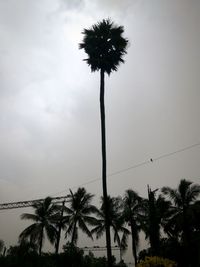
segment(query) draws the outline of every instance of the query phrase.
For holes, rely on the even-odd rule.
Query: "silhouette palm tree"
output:
[[[25,219],[34,221],[34,223],[29,226],[20,234],[19,238],[20,242],[27,241],[25,240],[30,240],[30,242],[38,245],[39,249],[39,255],[41,255],[44,237],[45,231],[47,237],[52,244],[54,243],[56,239],[57,231],[53,223],[53,218],[58,209],[56,205],[52,203],[52,198],[48,197],[43,200],[44,201],[33,204],[34,212],[34,214],[26,213],[25,213],[21,215],[21,219]]]
[[[156,193],[158,189],[152,191],[150,187],[148,185],[148,199],[144,199],[142,204],[143,206],[144,216],[142,226],[142,228],[146,235],[146,238],[149,238],[151,249],[151,255],[159,255],[160,253],[160,235],[161,226],[162,228],[165,224],[170,212],[170,202],[165,200],[162,195],[157,196],[156,198]]]
[[[128,237],[130,233],[128,229],[124,226],[125,222],[122,216],[122,205],[123,207],[122,199],[119,197],[112,197],[108,196],[109,210],[109,225],[111,226],[114,236],[114,242],[118,242],[117,243],[120,249],[120,260],[122,260],[122,253],[127,247],[127,245]],[[102,197],[101,202],[101,206],[99,210],[97,210],[96,214],[98,219],[97,219],[95,227],[93,228],[91,232],[95,234],[96,234],[96,238],[99,239],[103,235],[106,230],[105,217],[105,200],[104,202]],[[120,233],[122,233],[122,236],[120,236]]]
[[[58,256],[60,240],[61,236],[61,231],[66,228],[65,218],[64,216],[64,212],[66,212],[67,208],[66,210],[65,203],[65,199],[62,204],[63,205],[57,205],[57,211],[53,217],[52,216],[52,220],[57,230],[57,234],[55,244],[55,252]]]
[[[132,241],[132,251],[135,263],[135,266],[137,263],[137,249],[139,241],[139,233],[141,229],[141,222],[143,214],[142,205],[141,206],[142,199],[136,192],[130,189],[126,191],[123,200],[124,203],[123,214],[125,220],[129,225],[131,229]]]
[[[111,242],[110,237],[110,229],[108,217],[109,217],[108,211],[107,196],[106,169],[106,141],[105,118],[104,93],[104,77],[106,72],[109,76],[112,71],[116,71],[120,63],[124,63],[123,57],[126,51],[128,40],[122,37],[124,30],[123,26],[117,26],[112,22],[109,19],[105,20],[93,25],[90,29],[84,29],[83,33],[84,37],[82,43],[80,43],[79,48],[84,50],[88,55],[88,58],[85,60],[90,67],[92,72],[95,71],[100,71],[100,102],[101,124],[102,155],[102,176],[103,192],[103,196],[105,200],[106,237],[107,247],[107,253],[108,263],[109,267],[112,266]]]
[[[91,202],[93,198],[93,195],[86,192],[85,188],[78,188],[77,192],[73,193],[70,189],[70,193],[67,197],[70,206],[65,208],[67,214],[64,218],[66,225],[67,223],[66,238],[71,235],[71,245],[75,245],[77,243],[78,235],[78,227],[92,239],[93,239],[91,232],[88,227],[88,225],[94,225],[96,221],[96,220],[91,214],[96,212],[97,208],[93,205],[92,206]]]
[[[169,187],[163,187],[162,190],[163,194],[171,200],[172,204],[172,208],[171,215],[165,227],[166,232],[170,235],[175,235],[179,234],[184,246],[185,251],[184,255],[186,261],[189,267],[191,248],[191,239],[193,228],[193,223],[194,223],[196,202],[200,194],[200,185],[194,184],[192,182],[182,179],[179,184],[177,189],[173,189]]]

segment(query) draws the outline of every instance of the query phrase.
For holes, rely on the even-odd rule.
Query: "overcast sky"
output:
[[[117,72],[106,78],[106,112],[108,173],[116,172],[200,142],[200,126],[199,122],[200,108],[199,102],[200,96],[200,52],[200,0],[194,0],[76,0],[0,0],[0,148],[0,203],[41,198],[50,195],[63,195],[68,189],[88,182],[101,176],[100,123],[99,100],[99,73],[92,73],[83,60],[86,56],[78,47],[78,43],[82,41],[82,30],[102,19],[110,17],[113,21],[125,28],[124,36],[128,38],[130,43],[124,63]],[[200,183],[200,145],[188,150],[121,173],[108,178],[108,191],[112,196],[123,195],[126,189],[131,188],[146,197],[147,183],[154,189],[165,185],[176,187],[180,179],[185,178]],[[8,244],[17,243],[17,237],[25,224],[20,221],[19,216],[24,210],[0,212],[0,237]],[[86,185],[88,191],[97,195],[96,204],[101,193],[101,181]]]

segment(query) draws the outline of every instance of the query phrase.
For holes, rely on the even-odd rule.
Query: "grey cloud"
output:
[[[1,37],[0,52],[0,65],[0,161],[1,177],[7,181],[0,180],[0,200],[5,201],[44,197],[50,193],[55,193],[101,176],[100,126],[99,113],[99,73],[91,73],[89,67],[81,60],[86,56],[78,48],[78,43],[82,40],[81,32],[83,28],[89,26],[103,17],[111,16],[113,20],[125,26],[125,35],[130,39],[131,45],[125,58],[126,63],[120,66],[119,71],[106,78],[106,115],[107,137],[108,172],[114,172],[174,150],[198,141],[200,135],[199,120],[199,53],[200,39],[198,27],[199,23],[199,2],[177,1],[161,3],[155,0],[153,4],[148,1],[66,1],[44,0],[40,1],[14,0],[0,1],[0,33]],[[179,179],[199,177],[199,149],[114,176],[108,179],[109,193],[113,195],[122,194],[126,188],[132,188],[145,196],[147,182],[154,188],[164,185],[176,186]],[[101,193],[101,182],[87,185],[87,190],[99,196]],[[7,238],[14,241],[22,227],[20,221],[16,219],[15,224],[19,228],[11,227],[14,233]]]
[[[68,0],[59,0],[60,2],[60,10],[63,10],[68,9],[66,10],[73,9],[78,9],[82,8],[85,4],[85,0],[72,0],[74,1]]]

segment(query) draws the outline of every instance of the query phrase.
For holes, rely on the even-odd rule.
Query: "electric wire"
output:
[[[200,146],[200,143],[195,143],[193,144],[168,153],[162,154],[161,155],[154,158],[151,158],[147,160],[130,166],[126,168],[121,169],[117,171],[110,173],[107,174],[107,177],[111,177],[128,171],[134,169],[138,168],[145,165],[158,161],[165,158],[170,157],[176,154],[189,150],[198,146]],[[92,179],[87,181],[83,183],[66,189],[62,191],[51,194],[50,196],[52,196],[63,193],[69,190],[69,189],[73,189],[90,184],[94,183],[101,180],[101,179],[99,176],[98,178]]]
[[[189,150],[198,146],[200,146],[200,143],[196,143],[189,146],[184,147],[178,150],[173,151],[169,153],[166,153],[154,158],[151,158],[147,160],[137,164],[135,164],[126,168],[113,172],[107,175],[107,177],[111,177],[127,171],[149,164],[162,159],[165,158],[175,155],[175,154],[183,152]],[[44,198],[40,198],[42,199],[23,201],[18,202],[4,203],[0,204],[0,207],[6,205],[13,205],[17,207],[20,207],[22,208],[21,204],[24,203],[39,201],[40,201]],[[97,178],[95,179],[89,180],[83,183],[76,186],[71,187],[70,189],[72,189],[90,184],[101,180],[101,178]],[[67,189],[50,195],[51,196],[57,195],[59,194],[67,191]],[[56,200],[67,197],[66,196],[66,194],[65,196],[58,197],[54,197],[52,198]],[[17,206],[16,205],[16,204],[20,204]]]

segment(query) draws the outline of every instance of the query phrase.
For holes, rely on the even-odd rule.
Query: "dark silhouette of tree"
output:
[[[71,235],[71,245],[75,245],[77,243],[78,235],[78,227],[92,239],[93,239],[91,232],[87,226],[94,225],[96,221],[95,217],[94,217],[90,215],[94,213],[98,210],[97,209],[94,205],[91,204],[92,198],[93,200],[93,195],[86,192],[85,188],[78,188],[77,192],[73,193],[70,189],[70,193],[67,197],[69,198],[68,199],[69,206],[65,208],[67,215],[63,218],[65,218],[65,223],[67,223],[66,238]]]
[[[139,241],[139,233],[141,229],[141,221],[143,217],[143,212],[141,202],[142,204],[142,198],[134,191],[130,189],[125,192],[125,195],[123,199],[124,205],[123,215],[126,222],[127,222],[131,229],[132,241],[132,251],[135,263],[135,266],[137,263],[137,249]]]
[[[108,201],[109,215],[109,225],[110,225],[114,235],[114,242],[118,242],[117,243],[120,249],[120,260],[122,260],[122,256],[123,250],[124,252],[127,247],[127,243],[129,234],[130,234],[129,230],[125,227],[125,223],[124,219],[122,215],[122,210],[123,206],[122,199],[119,197],[112,197],[108,196]],[[105,211],[105,202],[103,198],[101,198],[101,205],[100,209],[96,212],[97,218],[96,225],[92,230],[91,232],[96,234],[96,238],[99,239],[106,231],[106,221],[105,216],[106,218]]]
[[[4,253],[3,252],[4,246],[4,241],[0,239],[0,254]]]
[[[196,201],[200,194],[200,185],[194,184],[192,182],[182,179],[179,184],[177,189],[173,189],[169,187],[163,187],[162,190],[163,194],[169,198],[172,202],[172,210],[171,215],[165,227],[165,231],[170,235],[179,237],[183,243],[184,248],[185,266],[190,266],[191,262],[191,247],[192,235],[194,228],[194,224],[197,219],[195,215],[196,207],[195,201]]]
[[[56,205],[52,203],[52,200],[49,196],[42,201],[34,204],[33,206],[34,210],[34,214],[26,213],[25,213],[21,215],[21,219],[31,220],[35,222],[28,227],[20,234],[19,239],[22,243],[22,241],[30,240],[30,243],[37,244],[39,248],[39,255],[41,255],[45,231],[47,237],[52,244],[54,243],[56,239],[57,231],[53,223],[53,217],[57,211],[58,210]]]
[[[160,226],[159,221],[160,223],[160,217],[161,217],[157,209],[157,206],[155,194],[156,191],[150,191],[152,190],[148,187],[148,211],[149,226],[149,238],[151,246],[152,254],[155,255],[159,255],[160,236]]]
[[[28,241],[23,240],[24,241],[20,242],[20,244],[15,246],[11,246],[8,250],[8,255],[16,256],[20,258],[23,258],[27,256],[28,255],[32,254],[36,255],[37,253],[37,246],[34,244]]]
[[[53,217],[52,220],[57,230],[57,234],[55,244],[55,252],[58,256],[59,249],[59,245],[60,243],[61,233],[62,229],[65,229],[66,227],[65,219],[64,214],[64,213],[66,210],[65,203],[65,199],[62,204],[63,205],[58,205],[57,207],[58,211],[56,213]]]
[[[106,231],[107,253],[108,263],[109,267],[112,266],[111,240],[110,237],[110,227],[108,218],[109,216],[108,212],[107,195],[106,167],[106,140],[105,117],[104,94],[104,77],[106,72],[109,76],[112,71],[116,71],[120,63],[124,63],[123,57],[126,51],[128,40],[122,37],[124,30],[123,26],[117,26],[112,22],[109,19],[105,20],[93,25],[90,29],[84,29],[83,33],[84,37],[82,43],[80,43],[79,48],[84,50],[88,55],[88,59],[84,59],[91,68],[91,71],[100,71],[100,102],[101,124],[102,153],[102,176],[103,192],[103,196],[105,200],[106,226]]]
[[[165,200],[163,196],[161,195],[157,196],[156,198],[156,193],[158,189],[152,191],[150,187],[148,185],[148,199],[143,200],[143,204],[142,202],[144,212],[144,216],[142,228],[146,235],[146,238],[149,238],[151,248],[150,250],[150,254],[153,255],[160,255],[160,246],[161,228],[163,228],[169,215],[170,209],[170,202]]]

